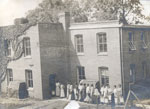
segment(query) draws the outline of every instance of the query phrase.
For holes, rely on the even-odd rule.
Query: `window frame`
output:
[[[26,84],[28,88],[33,88],[33,75],[32,70],[26,69],[25,72],[25,76]]]
[[[75,36],[74,34],[75,40],[75,45],[76,53],[79,54],[84,54],[84,46],[83,35],[81,34],[76,34]],[[80,37],[79,39],[77,38]]]
[[[6,39],[5,42],[4,42],[6,47],[4,48],[6,48],[5,55],[8,57],[10,57],[12,53],[12,44],[11,40]]]
[[[100,80],[100,84],[103,85],[109,85],[110,81],[109,74],[109,68],[107,67],[98,67],[99,73],[100,78],[99,76]],[[102,70],[103,72],[105,69],[105,74],[102,74]],[[103,80],[104,78],[104,82],[103,84]]]
[[[85,67],[83,66],[77,66],[77,71],[78,79],[79,83],[80,81],[86,79],[85,72]],[[80,71],[81,71],[81,72],[80,73]]]
[[[136,50],[135,39],[134,32],[133,31],[129,31],[128,33],[129,43],[129,50],[134,51]],[[132,34],[131,41],[130,38],[130,34]]]
[[[11,68],[7,68],[6,70],[7,74],[7,78],[8,86],[10,82],[13,81],[13,70]]]
[[[31,56],[31,48],[30,37],[24,37],[23,39],[23,43],[24,55],[25,57],[30,56]]]
[[[96,37],[97,37],[97,52],[98,54],[107,54],[108,51],[107,36],[106,32],[100,32],[96,34]],[[101,42],[100,42],[100,37],[101,37]],[[100,47],[100,46],[102,46]],[[102,48],[101,47],[102,47]]]
[[[142,31],[140,35],[141,37],[142,47],[143,49],[147,49],[148,47],[146,43],[146,37],[147,39],[146,35],[146,31]]]

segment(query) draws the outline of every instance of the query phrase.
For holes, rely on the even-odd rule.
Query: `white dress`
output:
[[[71,99],[73,88],[73,86],[71,84],[69,88],[69,93],[68,100],[72,100]]]
[[[124,100],[122,94],[122,90],[123,89],[119,88],[117,89],[118,93],[119,98],[118,96],[119,102],[119,104],[123,104],[124,102]]]
[[[95,87],[91,86],[90,91],[90,97],[92,97],[93,96],[94,88]]]
[[[110,88],[108,88],[108,100],[111,101],[111,99],[112,89]]]
[[[107,105],[108,101],[108,88],[106,86],[104,89],[104,103],[106,103]]]
[[[56,96],[58,96],[59,98],[60,94],[60,83],[58,81],[56,84]]]
[[[90,91],[90,87],[88,87],[90,86],[86,87],[86,96],[84,100],[86,102],[90,102],[91,100],[90,95],[89,97]]]
[[[79,99],[78,98],[78,95],[77,97],[78,93],[78,92],[76,88],[74,88],[74,90],[75,100]]]
[[[63,98],[65,97],[64,86],[64,85],[59,86],[61,87],[60,90],[61,94],[60,92],[60,97]]]
[[[116,88],[115,88],[113,92],[114,92],[115,104],[118,104],[118,92]]]
[[[67,84],[67,99],[69,96],[70,84]]]

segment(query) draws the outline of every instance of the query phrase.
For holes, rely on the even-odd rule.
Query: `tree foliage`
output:
[[[67,11],[70,12],[71,15],[74,22],[84,22],[96,20],[96,21],[107,20],[119,20],[123,23],[125,24],[130,23],[139,23],[141,19],[145,17],[142,13],[142,6],[139,0],[43,0],[43,2],[39,4],[39,5],[36,9],[28,11],[27,18],[30,20],[28,21],[41,22],[58,22],[58,17],[57,15],[61,12]]]

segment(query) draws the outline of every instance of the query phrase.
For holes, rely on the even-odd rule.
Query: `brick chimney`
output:
[[[28,23],[28,20],[25,18],[17,18],[14,20],[14,24],[17,25]]]
[[[58,16],[59,18],[59,22],[63,24],[63,27],[66,32],[67,32],[67,31],[70,26],[70,13],[68,12],[62,12],[64,13],[60,13]]]

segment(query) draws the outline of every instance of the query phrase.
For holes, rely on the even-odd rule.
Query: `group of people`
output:
[[[62,83],[61,85],[58,81],[56,84],[56,96],[58,97],[65,98],[65,97],[69,100],[75,100],[83,102],[98,104],[111,104],[113,103],[119,105],[124,104],[124,99],[122,95],[122,90],[121,85],[117,85],[119,86],[117,88],[116,84],[112,90],[109,85],[103,85],[102,87],[98,88],[99,87],[92,85],[94,84],[84,84],[80,83],[79,85],[75,84],[76,85],[67,84],[66,88]]]

